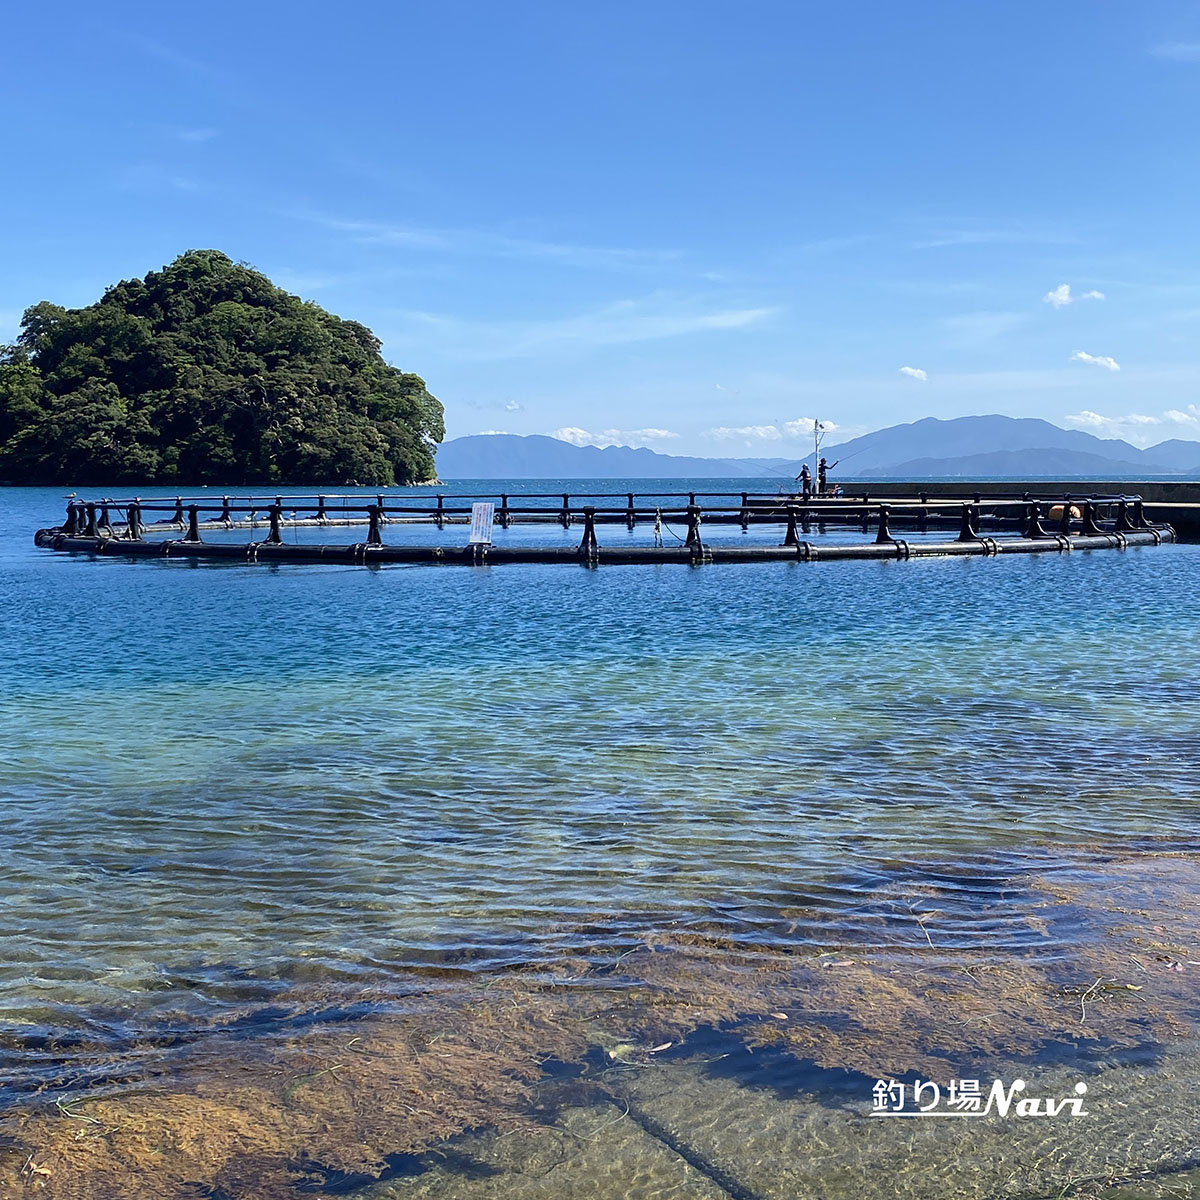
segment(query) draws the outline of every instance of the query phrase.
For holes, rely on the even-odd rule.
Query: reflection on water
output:
[[[32,529],[58,519],[58,495],[14,490],[3,499],[0,614],[5,630],[0,858],[0,1084],[20,1096],[36,1085],[182,1074],[221,1025],[244,1063],[304,1034],[295,1020],[398,1018],[423,996],[470,995],[512,975],[590,996],[595,972],[665,935],[719,946],[710,966],[759,953],[829,961],[949,956],[922,969],[1029,970],[1049,995],[1077,983],[1095,943],[1116,920],[1080,899],[1081,888],[1106,889],[1105,855],[1196,847],[1197,740],[1200,736],[1200,548],[1004,559],[586,570],[534,566],[492,571],[95,561],[34,550]],[[973,1039],[991,1054],[1075,1035],[1040,1012],[1037,1038],[1006,1026]],[[582,1060],[600,1044],[593,1020],[570,1008],[560,1058]],[[731,1092],[749,1133],[800,1117],[760,1113],[747,1096]],[[939,1037],[898,1043],[895,1068],[929,1061]],[[844,1065],[856,1052],[810,1013],[792,1027],[819,1028]],[[603,985],[636,1000],[649,981],[608,973]],[[709,1024],[744,1019],[732,987]],[[421,1145],[380,1136],[377,1154],[424,1153]],[[527,1108],[542,1067],[511,1076]],[[809,979],[804,986],[835,1010],[847,996]],[[746,1184],[754,1195],[792,1195],[777,1184]],[[817,1060],[799,1032],[791,1061]],[[704,1025],[697,1011],[660,1038]],[[1119,1038],[1128,1049],[1152,1031],[1129,1028]],[[526,1063],[538,1052],[510,1028]]]

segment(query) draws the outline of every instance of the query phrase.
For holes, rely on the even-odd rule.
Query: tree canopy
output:
[[[215,250],[189,251],[160,271],[114,285],[94,305],[71,310],[43,301],[25,311],[18,341],[0,349],[0,481],[31,484],[190,483],[355,483],[388,486],[433,478],[435,448],[444,436],[442,407],[419,377],[386,364],[373,332],[357,322],[343,320],[274,286],[265,276]]]

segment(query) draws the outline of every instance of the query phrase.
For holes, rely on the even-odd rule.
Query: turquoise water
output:
[[[449,979],[628,945],[656,928],[697,928],[771,946],[908,948],[926,940],[911,921],[888,921],[887,882],[915,875],[941,880],[939,947],[967,946],[1000,959],[1032,944],[1029,924],[998,902],[1021,873],[1066,871],[1100,852],[1164,844],[1195,847],[1200,776],[1200,546],[962,560],[688,567],[368,568],[93,559],[35,549],[33,530],[60,521],[64,499],[54,490],[10,489],[0,494],[0,620],[3,626],[0,875],[0,1084],[26,1079],[28,1046],[78,1031],[119,1046],[155,1028],[193,1029],[307,983],[402,995],[422,979]],[[1036,935],[1042,955],[1066,953],[1073,932],[1067,927]],[[611,487],[549,481],[507,485],[510,492]]]
[[[298,974],[367,975],[451,959],[482,967],[534,956],[565,928],[602,918],[629,925],[699,917],[754,928],[784,901],[830,907],[815,938],[852,937],[864,871],[1026,849],[1059,856],[1073,843],[1194,835],[1200,700],[1200,547],[991,560],[578,570],[535,566],[493,571],[125,562],[59,555],[33,548],[32,529],[58,519],[60,495],[25,489],[4,494],[2,596],[5,648],[0,1012],[14,1021],[44,1021],[70,1005],[204,1009],[235,979],[265,982]]]

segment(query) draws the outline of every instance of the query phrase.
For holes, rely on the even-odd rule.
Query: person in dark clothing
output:
[[[829,470],[836,466],[839,460],[835,460],[833,464],[828,464],[825,458],[821,456],[817,470],[817,495],[822,496],[826,495],[827,485],[827,475]]]
[[[806,461],[802,466],[801,472],[797,477],[797,483],[799,483],[803,500],[808,501],[812,495],[812,475]]]

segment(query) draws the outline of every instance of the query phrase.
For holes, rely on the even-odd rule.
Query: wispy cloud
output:
[[[1169,42],[1152,47],[1149,52],[1157,57],[1178,61],[1195,62],[1200,62],[1200,42]]]
[[[934,249],[947,247],[1030,244],[1068,244],[1078,241],[1077,236],[1054,230],[1030,228],[1016,223],[988,221],[983,219],[961,219],[956,221],[948,221],[912,244],[915,249]]]
[[[1078,295],[1072,295],[1069,284],[1064,283],[1053,289],[1043,297],[1043,301],[1050,304],[1056,309],[1060,309],[1080,300],[1105,300],[1105,294],[1096,290],[1091,290]]]
[[[1111,372],[1119,372],[1121,368],[1118,362],[1112,356],[1095,356],[1080,350],[1072,355],[1070,360],[1100,367]]]
[[[179,51],[167,44],[140,33],[128,32],[119,32],[117,36],[141,50],[145,54],[177,70],[211,79],[226,78],[226,72],[210,63]]]
[[[590,446],[603,447],[616,445],[634,448],[641,448],[679,438],[680,434],[667,429],[651,428],[632,430],[609,429],[601,431],[592,432],[579,427],[563,427],[549,433],[548,436],[579,446]]]
[[[941,325],[948,337],[948,341],[955,346],[971,349],[980,348],[991,344],[1027,322],[1029,318],[1027,313],[1013,312],[980,311],[960,314],[942,319]]]
[[[141,164],[126,167],[116,172],[116,186],[122,190],[145,193],[161,193],[166,191],[189,192],[198,190],[201,186],[200,182],[194,178],[153,164]]]
[[[923,369],[910,366],[903,366],[899,369],[899,373],[906,376],[922,382],[927,381],[928,377],[927,371]]]
[[[679,251],[598,246],[518,236],[492,230],[432,227],[414,224],[351,220],[309,212],[292,212],[287,215],[351,237],[365,243],[464,256],[530,259],[579,268],[641,268],[662,265],[682,257]]]
[[[418,337],[425,348],[440,342],[445,350],[473,358],[495,359],[529,357],[550,353],[653,340],[706,332],[742,330],[761,323],[778,310],[771,308],[734,308],[714,309],[693,298],[656,294],[647,297],[614,302],[592,311],[568,317],[531,321],[471,322],[433,313],[403,310],[396,314],[410,325],[408,335]]]

